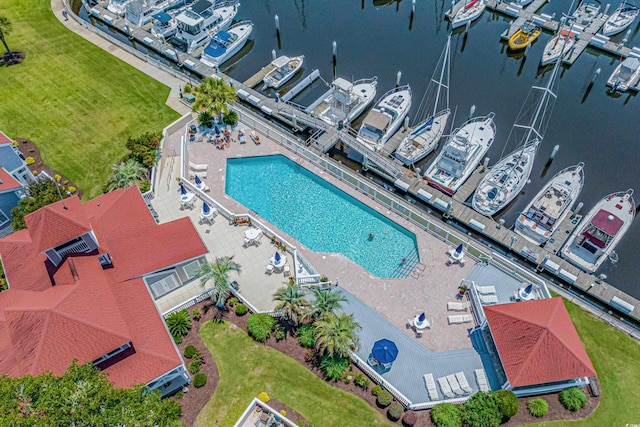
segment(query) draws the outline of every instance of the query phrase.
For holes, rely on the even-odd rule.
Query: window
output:
[[[196,261],[191,262],[183,267],[185,273],[188,279],[192,279],[192,278],[196,277],[200,267],[200,263],[198,260],[194,260]]]
[[[9,221],[9,219],[7,215],[0,209],[0,226],[3,225]]]
[[[164,295],[176,289],[181,286],[181,282],[176,276],[175,274],[169,274],[152,283],[149,283],[149,287],[155,299],[159,298]]]

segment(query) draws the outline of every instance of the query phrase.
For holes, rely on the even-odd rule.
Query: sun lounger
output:
[[[448,320],[449,324],[469,323],[473,320],[473,316],[470,314],[466,314],[464,315],[452,315],[448,316]]]
[[[457,379],[460,386],[465,393],[471,393],[474,391],[473,390],[469,385],[465,375],[464,372],[459,372],[455,374],[456,379]]]
[[[206,179],[207,175],[206,171],[197,171],[189,170],[189,177],[190,179],[194,179],[196,175],[200,178],[202,179]]]
[[[496,292],[496,290],[494,286],[477,286],[476,284],[475,289],[481,294],[495,294]]]
[[[479,390],[484,392],[489,391],[489,387],[484,369],[480,368],[475,370],[475,374],[478,385],[480,389]]]
[[[194,171],[205,171],[208,169],[208,165],[206,164],[197,164],[190,161],[189,162],[189,169],[193,170]]]
[[[447,307],[449,311],[465,311],[469,308],[471,303],[469,301],[465,301],[463,302],[449,302],[447,303]]]
[[[433,374],[430,373],[423,376],[430,400],[435,401],[439,400],[439,394],[438,394],[434,378],[433,379]]]
[[[479,298],[482,303],[487,304],[493,304],[498,303],[498,299],[496,295],[479,295]]]
[[[461,388],[454,374],[449,374],[451,375],[446,376],[447,381],[449,384],[454,394],[458,396],[461,396],[465,394],[463,390]]]
[[[451,388],[445,376],[440,378],[438,378],[438,382],[440,386],[440,388],[444,396],[448,398],[454,398],[455,396],[451,389]]]

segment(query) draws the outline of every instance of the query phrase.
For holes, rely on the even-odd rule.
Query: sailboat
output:
[[[545,46],[541,61],[541,65],[544,66],[554,62],[560,57],[570,51],[577,41],[577,35],[572,31],[572,24],[570,27],[562,28]]]
[[[514,227],[515,232],[536,245],[542,245],[549,239],[569,213],[572,206],[582,190],[584,182],[584,162],[565,168],[559,172],[545,185],[525,208],[518,218]]]
[[[619,192],[611,194],[600,200],[589,212],[568,238],[560,252],[561,257],[587,272],[593,273],[598,269],[611,253],[629,228],[635,216],[635,205],[632,188],[624,192]]]
[[[388,141],[400,127],[404,119],[407,115],[411,106],[411,90],[408,84],[391,90],[384,94],[365,118],[357,134],[357,139],[375,151],[381,150]]]
[[[484,0],[470,0],[462,7],[458,11],[451,19],[452,29],[467,25],[479,18],[482,13],[486,8],[486,4]],[[466,1],[468,0],[461,0]]]
[[[637,17],[640,11],[636,6],[627,4],[625,0],[609,17],[605,22],[602,29],[602,34],[606,36],[611,36],[620,33],[630,26]]]
[[[433,109],[429,116],[418,122],[400,144],[395,153],[395,157],[408,166],[415,163],[425,157],[435,149],[445,130],[451,112],[448,105],[449,101],[450,51],[451,37],[450,34],[440,59],[441,66],[438,80],[436,80],[437,66],[431,79],[431,83],[437,87]],[[423,117],[429,101],[427,89],[418,110],[417,117]]]
[[[538,147],[542,141],[548,118],[547,111],[551,111],[552,104],[556,98],[554,87],[560,67],[558,58],[546,87],[533,86],[507,139],[507,145],[512,136],[520,140],[519,148],[501,159],[482,180],[476,189],[472,203],[474,209],[485,216],[493,215],[502,209],[514,199],[524,187],[530,175]],[[521,124],[530,111],[534,111],[531,120],[526,124]],[[534,105],[528,105],[528,99],[532,102],[538,102]],[[523,132],[522,137],[518,138],[519,132]]]

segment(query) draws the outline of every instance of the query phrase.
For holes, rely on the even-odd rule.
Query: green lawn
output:
[[[634,340],[620,331],[597,319],[574,304],[564,301],[566,306],[597,373],[600,382],[601,396],[600,404],[592,416],[584,420],[571,422],[571,426],[624,426],[628,424],[640,424],[640,362],[637,357],[640,351],[640,345]],[[534,424],[536,426],[543,426],[568,424],[564,422],[550,422]]]
[[[111,166],[127,152],[124,146],[127,137],[154,130],[159,131],[180,116],[164,104],[170,89],[68,30],[54,17],[50,7],[50,0],[1,0],[0,14],[9,18],[13,25],[13,31],[6,37],[9,48],[26,52],[26,60],[20,65],[0,68],[0,129],[13,138],[19,137],[31,139],[39,145],[44,143],[52,168],[59,171],[83,189],[85,199],[100,195]]]
[[[326,383],[296,361],[277,351],[255,342],[242,330],[227,323],[215,323],[208,321],[200,330],[201,337],[215,358],[220,376],[220,381],[214,394],[197,418],[197,426],[232,426],[238,419],[252,399],[263,391],[298,412],[314,426],[358,426],[369,427],[373,425],[390,425],[386,418],[362,400]]]

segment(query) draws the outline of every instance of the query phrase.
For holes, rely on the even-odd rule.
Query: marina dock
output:
[[[267,74],[274,70],[275,68],[272,63],[270,63],[264,67],[252,76],[247,79],[243,84],[248,87],[252,88],[259,84],[265,78]]]

